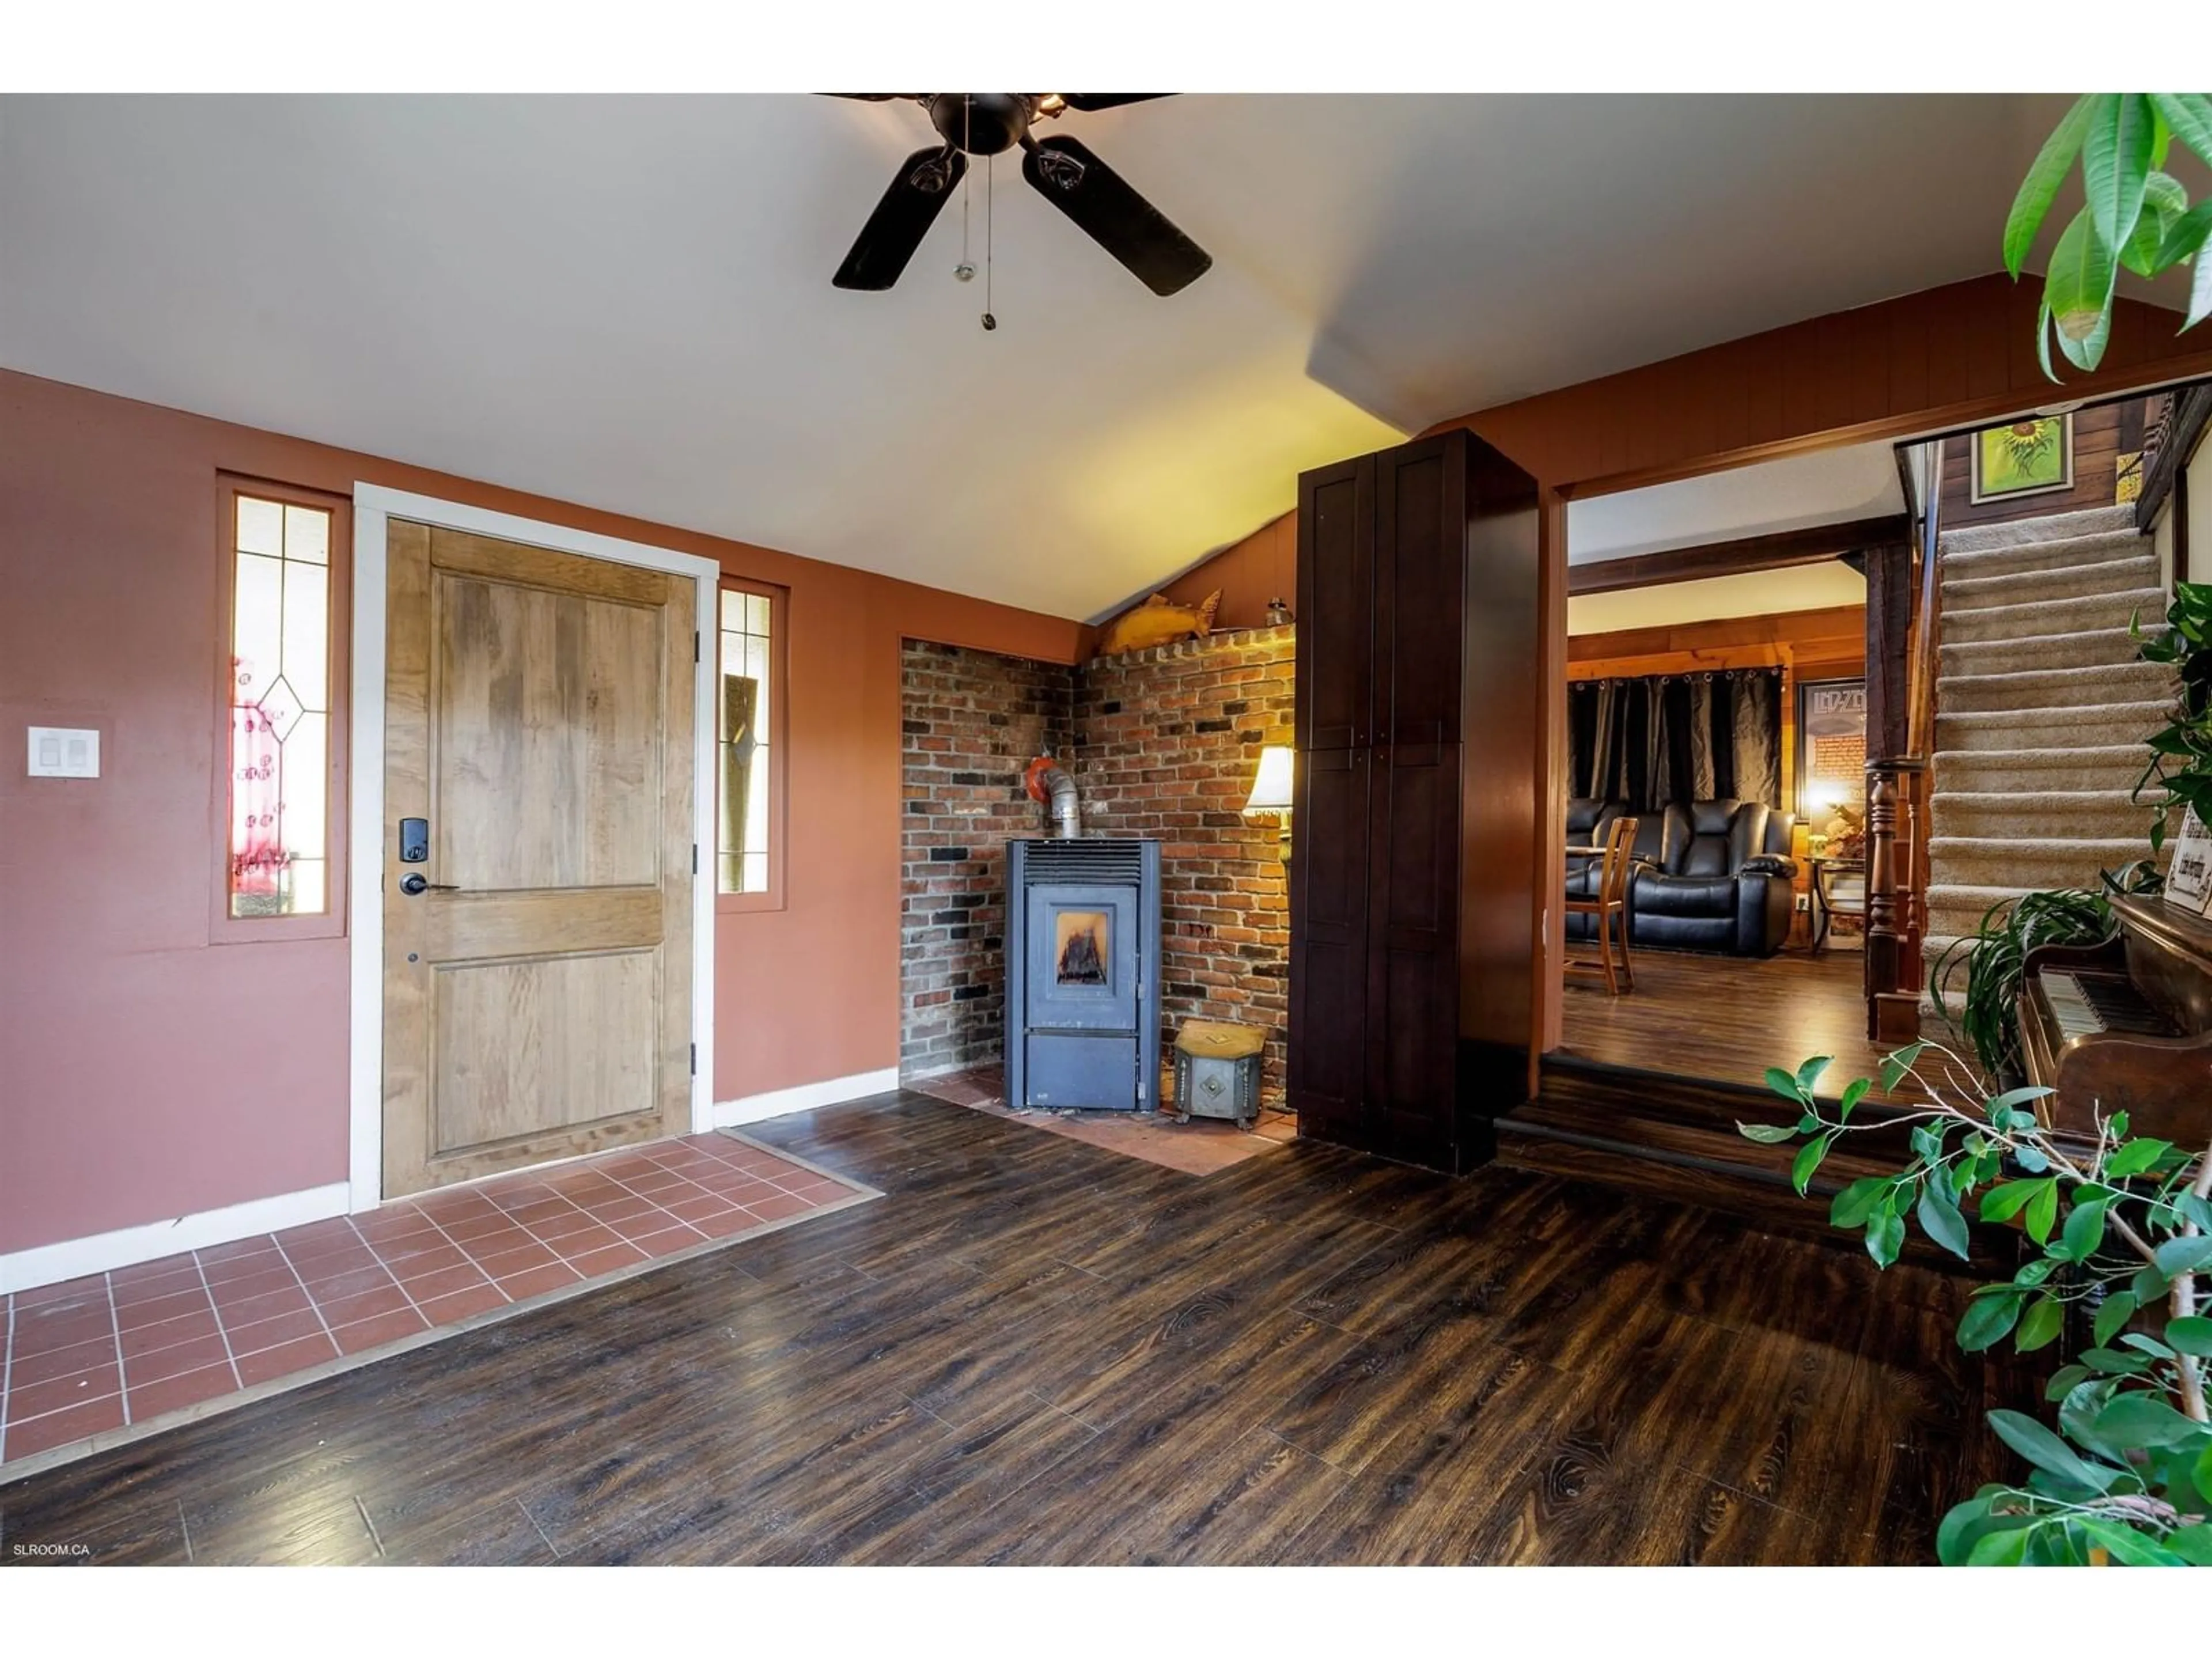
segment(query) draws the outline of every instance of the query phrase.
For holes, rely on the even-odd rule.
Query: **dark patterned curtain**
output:
[[[1632,812],[1654,811],[1671,802],[1717,799],[1754,799],[1780,805],[1781,673],[1776,668],[1577,682],[1570,687],[1571,793],[1576,796],[1624,801]]]

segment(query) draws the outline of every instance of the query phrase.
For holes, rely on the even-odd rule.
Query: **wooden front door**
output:
[[[389,1198],[535,1163],[684,1133],[689,1128],[692,1060],[696,594],[693,579],[396,520],[390,521],[384,864],[383,1195]],[[425,858],[403,860],[407,819],[423,820]]]

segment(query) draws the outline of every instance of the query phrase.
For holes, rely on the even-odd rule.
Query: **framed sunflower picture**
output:
[[[1972,479],[1971,501],[1975,504],[2025,495],[2070,489],[2074,482],[2071,415],[2030,417],[1973,433],[1971,445]]]

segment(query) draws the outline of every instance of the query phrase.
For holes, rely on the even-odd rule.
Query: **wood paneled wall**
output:
[[[2096,374],[2070,376],[2062,391],[2042,375],[2034,349],[2039,285],[1993,274],[1819,318],[1440,422],[1436,429],[1464,426],[1476,431],[1553,486],[1576,494],[1601,493],[1709,472],[1747,461],[1855,442],[1902,437],[1984,423],[2057,400],[2120,396],[2154,385],[2212,374],[2212,336],[2179,333],[2179,314],[2128,299],[2118,302],[2108,353]]]
[[[2115,499],[2117,457],[2123,453],[2140,453],[2143,444],[2147,399],[2136,398],[2091,406],[2075,412],[2072,419],[2073,484],[2070,489],[1994,500],[1977,505],[1972,501],[1972,447],[1976,440],[1971,434],[1952,438],[1945,446],[1941,522],[1948,527],[2012,520],[2112,506]]]

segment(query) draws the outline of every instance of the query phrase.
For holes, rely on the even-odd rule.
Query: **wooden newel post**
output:
[[[1905,1042],[1917,1036],[1917,989],[1904,984],[1905,942],[1898,876],[1899,769],[1892,763],[1876,763],[1869,767],[1865,975],[1869,1038],[1877,1042]]]

